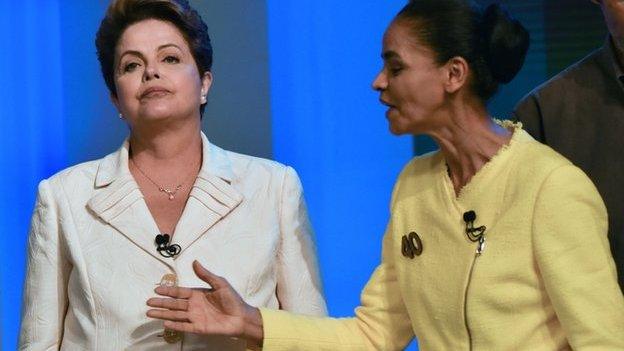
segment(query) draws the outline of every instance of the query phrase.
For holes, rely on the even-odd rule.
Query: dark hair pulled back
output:
[[[416,40],[434,50],[438,64],[443,64],[454,57],[462,57],[467,61],[473,74],[471,86],[476,95],[486,101],[496,93],[500,84],[510,82],[520,70],[524,62],[530,39],[528,31],[499,4],[491,4],[485,10],[471,1],[461,0],[411,0],[397,15],[394,21],[408,22]]]

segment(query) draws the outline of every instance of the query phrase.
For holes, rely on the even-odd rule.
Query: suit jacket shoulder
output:
[[[578,94],[577,90],[583,90],[587,88],[588,80],[592,80],[601,75],[605,75],[604,69],[601,62],[605,47],[596,50],[584,58],[570,66],[534,89],[521,100],[515,110],[521,109],[530,99],[546,100],[550,103],[560,104],[565,103],[566,98],[573,98]]]
[[[225,150],[211,144],[213,151],[220,152],[230,161],[233,172],[236,178],[241,179],[248,178],[254,178],[266,176],[270,178],[276,177],[279,178],[283,178],[288,169],[292,169],[292,168],[276,161],[258,157],[247,155]]]
[[[595,100],[594,96],[601,96],[612,95],[613,88],[611,84],[606,84],[614,73],[610,72],[608,54],[609,46],[603,46],[558,74],[533,90],[517,104],[512,114],[515,119],[523,123],[525,130],[539,141],[549,143],[549,134],[555,129],[563,127],[569,123],[578,123],[587,118],[587,114],[592,107],[592,103],[587,104],[587,100]]]

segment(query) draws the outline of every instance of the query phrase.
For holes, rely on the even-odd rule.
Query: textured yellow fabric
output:
[[[478,172],[457,196],[447,173],[445,161],[439,152],[416,158],[405,167],[395,186],[391,207],[391,216],[384,239],[382,261],[363,291],[355,318],[343,319],[310,318],[267,309],[261,309],[264,325],[266,350],[401,350],[416,334],[421,350],[624,350],[624,299],[616,281],[616,272],[607,241],[607,215],[602,201],[590,180],[576,167],[546,146],[536,142],[516,124],[512,141]],[[486,225],[486,247],[480,256],[476,254],[477,244],[466,239],[463,213],[469,210],[476,211],[475,226]],[[402,255],[401,237],[413,231],[422,239],[423,253],[411,259]]]

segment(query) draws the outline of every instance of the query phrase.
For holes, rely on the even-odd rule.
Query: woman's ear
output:
[[[207,96],[212,84],[213,78],[212,74],[210,71],[206,71],[203,75],[201,79],[201,96],[202,104],[206,102],[207,100]]]
[[[465,85],[468,80],[469,66],[466,60],[462,57],[457,56],[450,59],[445,65],[445,90],[449,93],[455,93]]]

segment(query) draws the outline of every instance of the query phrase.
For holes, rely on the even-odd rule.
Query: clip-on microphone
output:
[[[477,254],[481,254],[485,247],[485,234],[486,226],[480,226],[476,228],[474,226],[474,222],[476,219],[476,214],[474,210],[469,210],[463,214],[463,219],[466,224],[465,232],[469,240],[473,242],[478,242],[479,244],[477,248]]]
[[[157,246],[156,250],[157,250],[160,255],[168,258],[173,257],[179,254],[182,248],[177,244],[169,244],[170,238],[170,234],[158,234],[155,238],[155,242]]]

